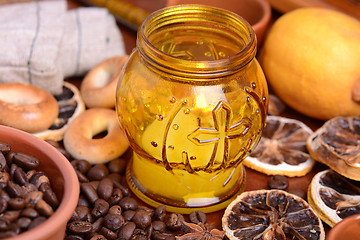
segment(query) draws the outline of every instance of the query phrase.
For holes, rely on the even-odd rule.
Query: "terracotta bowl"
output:
[[[359,229],[360,231],[360,214],[356,214],[345,218],[341,221],[336,224],[328,233],[326,239],[329,240],[359,240],[360,238]]]
[[[75,172],[69,161],[56,149],[46,142],[28,133],[12,128],[0,125],[0,141],[10,144],[11,148],[14,152],[21,152],[35,157],[39,159],[40,164],[37,170],[40,170],[46,173],[50,180],[51,185],[60,202],[59,206],[52,216],[50,216],[47,220],[31,230],[24,232],[14,237],[10,238],[12,240],[27,240],[31,239],[42,240],[63,240],[65,236],[66,225],[77,205],[79,196],[79,182]]]
[[[167,0],[166,2],[167,6],[182,4],[203,4],[225,9],[233,12],[239,15],[249,22],[254,30],[257,36],[258,46],[260,46],[264,38],[267,29],[271,19],[271,6],[267,0]]]

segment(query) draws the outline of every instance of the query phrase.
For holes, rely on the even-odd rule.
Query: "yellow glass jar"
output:
[[[119,120],[126,133],[134,153],[128,165],[126,176],[130,188],[141,199],[154,207],[165,203],[168,211],[187,213],[196,210],[207,212],[215,211],[226,207],[236,195],[244,190],[245,174],[241,162],[257,144],[263,131],[266,116],[268,89],[262,69],[255,58],[256,50],[256,37],[250,25],[242,18],[229,11],[202,5],[179,5],[162,9],[151,14],[143,23],[137,34],[137,46],[132,53],[123,69],[118,86],[116,100],[116,108]]]

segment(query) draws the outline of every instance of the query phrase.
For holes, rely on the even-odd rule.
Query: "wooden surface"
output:
[[[250,169],[246,169],[246,191],[252,190],[263,189],[268,189],[267,183],[269,176],[263,174],[256,171]],[[306,192],[308,186],[311,181],[312,177],[319,171],[326,168],[322,165],[317,162],[314,168],[307,176],[299,177],[289,178],[289,186],[288,191],[290,192],[294,191],[301,190]],[[124,26],[119,23],[119,27],[123,36],[126,48],[126,52],[130,54],[136,44],[136,33],[135,31]],[[144,8],[149,11],[153,11],[165,6],[165,0],[123,0]],[[284,116],[298,119],[306,123],[308,126],[314,130],[321,126],[323,122],[305,117],[288,108],[287,108],[283,115]],[[221,220],[224,210],[208,214],[207,215],[209,224],[211,228],[216,228],[221,229]],[[75,0],[68,0],[69,8],[73,8],[81,6],[85,6],[83,3]],[[277,17],[282,13],[274,12],[273,16]],[[329,227],[325,224],[325,230],[328,231]]]

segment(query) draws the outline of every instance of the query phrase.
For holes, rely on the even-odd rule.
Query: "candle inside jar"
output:
[[[152,181],[151,189],[147,189],[152,196],[159,192],[172,197],[181,196],[180,202],[186,202],[190,207],[205,205],[219,201],[228,191],[229,185],[233,188],[235,193],[242,186],[237,183],[242,177],[243,171],[236,171],[236,168],[241,168],[239,161],[253,145],[259,136],[259,128],[251,128],[255,122],[250,123],[249,119],[238,117],[245,116],[251,116],[260,124],[261,114],[252,107],[257,102],[248,102],[249,95],[244,91],[238,97],[243,100],[238,102],[239,107],[245,114],[234,117],[231,109],[225,101],[220,99],[226,97],[219,88],[208,89],[202,86],[193,92],[195,101],[184,99],[173,101],[177,98],[170,98],[171,110],[168,114],[157,118],[145,129],[141,139],[143,147],[149,157],[146,161],[142,161],[135,152],[133,160],[133,173],[139,181]],[[162,176],[160,178],[154,176]]]

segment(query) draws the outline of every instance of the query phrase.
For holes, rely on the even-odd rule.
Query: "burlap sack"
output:
[[[125,50],[123,40],[114,18],[105,8],[78,8],[74,10],[67,11],[66,1],[60,0],[58,1],[39,1],[5,5],[0,7],[0,82],[26,82],[40,87],[54,94],[60,93],[62,89],[64,78],[74,76],[83,75],[98,63],[112,56],[125,54]]]

